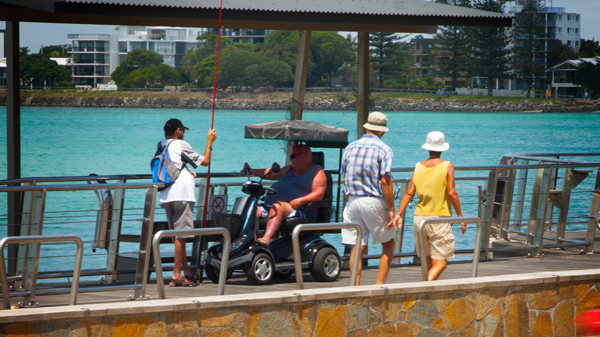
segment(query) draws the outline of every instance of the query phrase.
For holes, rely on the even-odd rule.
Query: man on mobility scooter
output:
[[[250,174],[272,180],[279,180],[271,186],[278,193],[265,196],[264,204],[258,206],[257,216],[261,219],[268,218],[266,229],[263,237],[256,239],[256,243],[268,248],[273,237],[278,231],[284,218],[317,218],[318,209],[305,206],[309,203],[322,200],[326,190],[327,180],[322,167],[312,162],[312,151],[307,145],[297,145],[292,148],[290,159],[292,164],[283,168],[277,174],[269,169],[250,169]]]

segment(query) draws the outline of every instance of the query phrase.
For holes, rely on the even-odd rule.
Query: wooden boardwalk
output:
[[[491,261],[479,262],[478,277],[526,273],[556,271],[559,276],[561,271],[600,268],[600,254],[580,254],[581,248],[575,247],[566,249],[550,249],[544,250],[544,256],[531,258],[524,256],[504,256],[497,253]],[[262,286],[257,286],[250,284],[243,273],[234,273],[226,283],[225,290],[225,295],[276,291],[293,290],[297,289],[294,275],[287,280],[283,281],[276,280],[273,284]],[[165,291],[167,299],[194,297],[214,296],[217,292],[217,285],[205,278],[203,283],[195,287],[182,287],[172,288],[165,284]],[[78,293],[78,305],[97,303],[120,302],[127,301],[129,296],[134,294],[133,290],[107,290],[102,292]],[[421,281],[421,267],[407,263],[413,259],[402,259],[403,264],[393,266],[388,276],[387,283],[394,283],[417,282]],[[471,271],[471,261],[451,261],[440,279],[444,280],[466,278],[470,277]],[[305,289],[332,287],[342,287],[350,285],[350,271],[344,270],[337,282],[327,283],[315,282],[307,271],[303,276]],[[40,307],[66,305],[69,300],[69,295],[38,295],[36,299]],[[376,265],[363,268],[361,285],[370,285],[375,284],[378,270]],[[150,300],[156,300],[158,292],[155,280],[151,280],[146,289],[146,294],[150,296]],[[600,233],[595,239],[595,247],[600,247]],[[81,286],[98,286],[97,283],[85,282]],[[12,305],[16,305],[18,298],[11,298]],[[377,264],[375,260],[370,264]]]

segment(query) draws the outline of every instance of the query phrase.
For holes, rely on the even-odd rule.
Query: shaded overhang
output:
[[[506,15],[461,7],[416,0],[274,0],[267,2],[263,0],[223,0],[222,27],[230,28],[289,30],[308,30],[427,33],[436,33],[438,25],[485,26],[510,27],[513,19]],[[119,25],[198,27],[218,27],[220,0],[6,0],[0,0],[0,21]]]

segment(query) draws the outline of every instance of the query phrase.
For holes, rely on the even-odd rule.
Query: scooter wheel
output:
[[[317,252],[313,261],[312,266],[310,270],[312,276],[316,281],[323,282],[332,282],[336,280],[339,276],[341,272],[341,260],[337,251],[330,247],[326,247],[321,249]]]
[[[274,265],[273,261],[269,255],[265,253],[259,253],[254,256],[251,263],[246,265],[245,272],[248,279],[252,284],[258,285],[262,285],[270,283],[274,277],[275,271]]]
[[[207,265],[205,269],[205,272],[208,278],[209,279],[214,283],[218,284],[219,280],[219,276],[220,270],[215,267],[211,265]],[[228,271],[226,279],[227,281],[231,276],[233,272],[233,271]]]

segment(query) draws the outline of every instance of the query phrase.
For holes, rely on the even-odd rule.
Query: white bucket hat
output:
[[[449,143],[445,142],[445,137],[443,133],[438,131],[432,131],[427,136],[426,143],[421,146],[424,149],[430,151],[441,152],[445,151],[449,149]]]
[[[387,123],[387,115],[384,114],[380,112],[373,112],[369,114],[368,121],[368,122],[363,125],[363,127],[369,130],[376,131],[382,131],[386,132],[390,130],[386,127]]]

